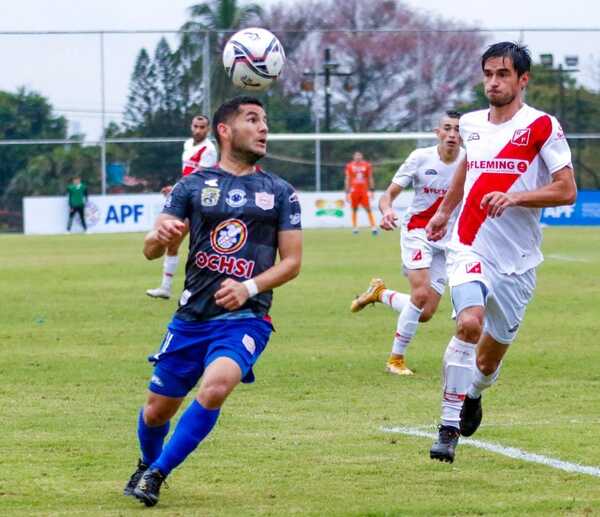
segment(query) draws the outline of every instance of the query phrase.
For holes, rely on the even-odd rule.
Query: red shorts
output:
[[[366,209],[370,209],[370,204],[369,193],[366,191],[355,191],[350,193],[350,201],[352,209],[356,209],[361,206]]]

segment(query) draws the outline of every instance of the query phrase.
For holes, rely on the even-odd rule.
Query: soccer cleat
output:
[[[353,229],[352,230],[352,234],[355,235],[359,234],[359,230],[355,228]]]
[[[148,289],[146,292],[147,295],[153,298],[158,298],[169,299],[171,296],[171,291],[162,287],[157,288],[153,289]]]
[[[371,232],[372,236],[377,236],[379,233],[378,229],[376,228],[372,229]]]
[[[443,462],[453,463],[455,455],[455,450],[458,444],[460,433],[457,428],[449,426],[440,425],[438,429],[439,429],[438,439],[432,446],[430,450],[430,459],[436,459]]]
[[[407,367],[405,361],[403,357],[389,357],[386,364],[385,371],[392,374],[396,375],[405,376],[414,375],[414,372]]]
[[[482,412],[481,397],[473,399],[466,395],[460,414],[460,433],[464,436],[470,436],[474,434],[480,426],[482,419]]]
[[[137,468],[135,472],[131,476],[129,480],[124,489],[123,494],[126,496],[133,496],[134,490],[143,474],[148,468],[149,466],[144,463],[139,458]]]
[[[158,503],[161,485],[162,485],[166,478],[162,474],[157,468],[150,468],[144,472],[138,482],[136,487],[134,488],[133,495],[148,507],[154,506]]]
[[[363,309],[368,305],[372,303],[380,302],[381,293],[386,289],[383,279],[375,278],[371,280],[371,281],[367,290],[358,296],[352,301],[350,310],[353,312],[357,312]]]

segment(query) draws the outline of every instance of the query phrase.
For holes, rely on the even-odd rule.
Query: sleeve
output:
[[[284,183],[279,193],[279,197],[278,230],[301,230],[301,207],[298,194],[289,183]]]
[[[408,187],[412,183],[414,182],[415,177],[418,170],[418,156],[416,152],[417,151],[413,151],[399,168],[392,179],[392,183],[404,188]]]
[[[207,147],[205,151],[202,155],[199,166],[208,168],[216,165],[218,161],[218,157],[217,152],[215,146],[211,143],[207,143]]]
[[[191,209],[190,211],[192,197],[189,192],[187,184],[183,181],[179,181],[175,185],[167,197],[163,206],[162,213],[172,215],[182,220],[189,217],[191,214]]]
[[[567,141],[561,126],[555,117],[551,117],[552,125],[552,133],[543,146],[540,152],[540,156],[551,174],[555,173],[566,166],[572,168],[571,155],[570,148]]]

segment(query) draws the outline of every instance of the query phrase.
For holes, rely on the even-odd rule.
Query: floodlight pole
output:
[[[101,177],[101,194],[106,196],[106,144],[105,121],[106,112],[105,99],[105,81],[104,58],[104,33],[100,31],[100,72],[101,78],[100,82],[101,86],[101,131],[100,136],[101,158],[101,169],[100,173]]]

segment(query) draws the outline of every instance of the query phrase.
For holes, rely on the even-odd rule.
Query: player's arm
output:
[[[394,230],[397,226],[397,220],[398,218],[394,211],[392,206],[395,199],[402,191],[404,189],[399,185],[392,182],[386,190],[379,200],[379,209],[382,215],[382,219],[380,223],[381,228],[385,230]]]
[[[163,256],[168,246],[180,239],[186,227],[186,225],[184,221],[170,214],[162,213],[157,217],[153,230],[148,233],[144,240],[143,253],[148,260],[152,260]]]
[[[540,208],[574,204],[576,200],[577,194],[577,189],[572,167],[566,166],[552,174],[552,182],[536,190],[527,192],[514,192],[510,193],[498,192],[491,192],[483,196],[481,203],[481,208],[487,208],[488,216],[493,218],[502,215],[506,208],[513,206],[517,206],[535,208]]]
[[[261,292],[270,290],[282,285],[296,277],[300,272],[302,253],[302,230],[285,230],[278,232],[278,242],[279,262],[262,273],[251,279],[241,283],[229,278],[222,283],[220,288],[215,294],[215,303],[229,310],[235,310],[244,305],[249,298]]]
[[[466,156],[458,166],[453,176],[448,190],[440,206],[428,223],[426,227],[427,239],[434,241],[440,240],[446,234],[448,221],[452,213],[460,203],[463,198],[467,167]]]

